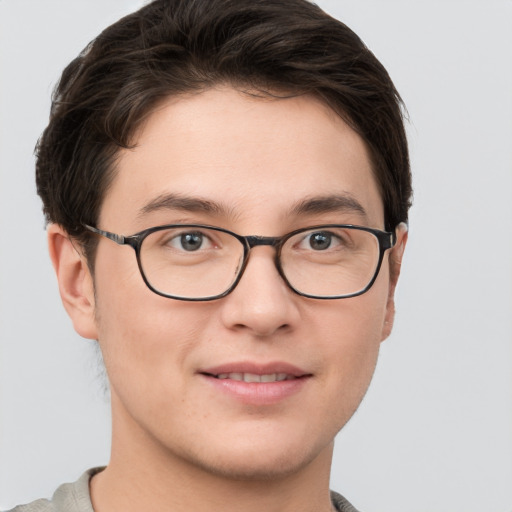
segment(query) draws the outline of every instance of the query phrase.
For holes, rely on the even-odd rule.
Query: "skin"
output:
[[[394,312],[393,296],[407,234],[401,225],[396,248],[386,253],[377,281],[367,293],[355,298],[325,301],[305,298],[291,292],[275,270],[272,247],[254,247],[246,271],[236,289],[227,297],[210,302],[194,303],[167,299],[151,292],[141,279],[133,250],[102,238],[99,242],[93,280],[81,251],[77,251],[62,228],[54,224],[48,228],[50,252],[58,278],[62,299],[79,335],[99,340],[111,386],[113,425],[111,464],[90,483],[95,512],[143,510],[230,510],[307,511],[330,510],[328,487],[334,436],[347,422],[361,402],[373,374],[381,341],[390,334]],[[116,177],[105,197],[97,227],[127,236],[145,228],[175,222],[203,223],[220,226],[244,235],[279,236],[298,228],[321,223],[349,223],[384,229],[383,206],[365,144],[353,130],[321,102],[309,96],[278,100],[258,99],[224,86],[192,96],[168,99],[146,121],[136,136],[136,148],[120,151]],[[198,373],[203,368],[239,361],[261,364],[278,361],[294,365],[310,375],[299,391],[272,404],[245,403],[219,390]],[[296,205],[314,197],[334,195],[357,200],[365,214],[350,208],[297,213]],[[204,199],[219,205],[218,211],[161,207],[142,210],[166,193]]]

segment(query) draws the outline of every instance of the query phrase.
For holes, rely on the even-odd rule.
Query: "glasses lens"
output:
[[[365,289],[374,277],[379,261],[379,243],[377,237],[368,231],[344,227],[331,227],[327,226],[299,232],[287,240],[282,249],[281,256],[281,264],[283,272],[291,286],[300,293],[318,297],[337,297],[355,294]]]
[[[218,296],[228,290],[236,279],[244,257],[244,247],[238,239],[229,234],[219,230],[209,228],[189,226],[180,226],[156,231],[145,237],[140,250],[140,262],[144,274],[151,287],[163,294],[185,299],[198,299]]]

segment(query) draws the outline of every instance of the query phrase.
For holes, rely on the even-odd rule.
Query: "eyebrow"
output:
[[[170,193],[160,195],[143,206],[139,211],[138,216],[141,217],[150,213],[161,210],[176,210],[197,213],[203,213],[226,216],[233,215],[233,211],[220,203],[199,197],[184,196],[179,194]],[[367,219],[367,213],[362,204],[348,193],[313,197],[302,200],[295,204],[289,212],[293,215],[302,216],[310,214],[337,213],[356,213]]]
[[[138,216],[141,217],[150,213],[161,210],[178,210],[190,212],[200,212],[218,215],[226,213],[226,208],[220,204],[216,202],[201,198],[185,196],[169,193],[171,194],[163,194],[157,197],[146,204],[139,210]]]
[[[292,213],[298,215],[330,213],[356,213],[367,219],[367,212],[358,200],[348,194],[334,194],[332,195],[308,198],[297,203],[292,209]]]

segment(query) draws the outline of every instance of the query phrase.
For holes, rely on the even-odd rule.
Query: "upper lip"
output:
[[[200,369],[198,373],[205,374],[214,375],[234,373],[247,373],[259,375],[280,374],[285,374],[296,377],[301,377],[311,375],[308,372],[294,365],[284,362],[272,362],[259,364],[255,362],[244,361],[242,362],[233,362],[222,364],[217,366]]]

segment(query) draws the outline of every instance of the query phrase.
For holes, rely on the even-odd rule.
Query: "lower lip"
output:
[[[310,377],[306,376],[290,380],[260,383],[239,381],[228,379],[220,379],[202,374],[201,376],[209,382],[213,386],[220,391],[234,398],[243,403],[253,405],[270,405],[278,403],[298,393],[304,386]]]

